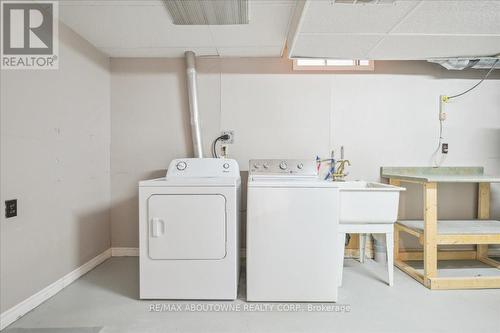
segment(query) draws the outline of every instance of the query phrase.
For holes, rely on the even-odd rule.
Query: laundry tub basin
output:
[[[399,196],[401,191],[405,191],[405,188],[395,186],[376,182],[356,181],[347,181],[343,182],[338,182],[340,202],[340,214],[339,223],[375,223],[379,224],[384,223],[392,223],[397,222],[399,202]]]

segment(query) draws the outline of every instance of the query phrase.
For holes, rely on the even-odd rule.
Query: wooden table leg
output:
[[[430,287],[430,278],[437,277],[437,183],[425,183],[423,191],[424,193],[424,282],[427,287]]]
[[[394,256],[395,260],[400,260],[400,257],[399,252],[400,254],[399,247],[399,243],[400,233],[399,229],[397,225],[395,225],[394,228]]]
[[[479,183],[478,192],[478,219],[490,219],[490,183]],[[482,245],[477,245],[477,259],[484,258],[488,258],[488,247],[487,243]]]

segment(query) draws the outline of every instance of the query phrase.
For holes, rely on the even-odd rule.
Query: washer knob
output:
[[[260,167],[260,165],[259,164],[255,164],[252,166],[256,169],[259,169]]]
[[[303,163],[299,163],[297,166],[298,169],[302,169],[303,167]]]
[[[179,161],[176,165],[177,170],[182,171],[186,169],[187,167],[187,166],[186,162],[182,161],[180,163]]]
[[[279,168],[282,170],[285,170],[287,167],[286,161],[285,163],[284,161],[279,164]]]
[[[264,169],[268,169],[269,168],[269,164],[268,163],[264,163],[263,165]]]
[[[229,163],[224,163],[223,166],[224,169],[229,169],[230,166]]]

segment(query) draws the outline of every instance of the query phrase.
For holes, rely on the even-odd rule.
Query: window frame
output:
[[[358,63],[362,60],[353,59],[356,65],[346,66],[333,65],[329,66],[328,65],[316,66],[309,66],[299,65],[298,62],[301,58],[294,58],[293,61],[293,71],[325,71],[329,72],[334,71],[374,71],[375,65],[373,60],[368,60],[369,64],[367,65],[361,65]],[[324,58],[325,62],[330,59]],[[331,59],[334,60],[336,59]]]

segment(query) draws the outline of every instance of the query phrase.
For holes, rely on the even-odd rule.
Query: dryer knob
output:
[[[282,170],[285,170],[287,167],[286,161],[285,163],[284,161],[279,164],[279,168]]]
[[[230,166],[229,163],[224,163],[223,166],[224,169],[229,169]]]
[[[186,162],[182,161],[180,163],[179,161],[176,165],[177,170],[182,171],[186,169],[187,167],[187,166]]]

